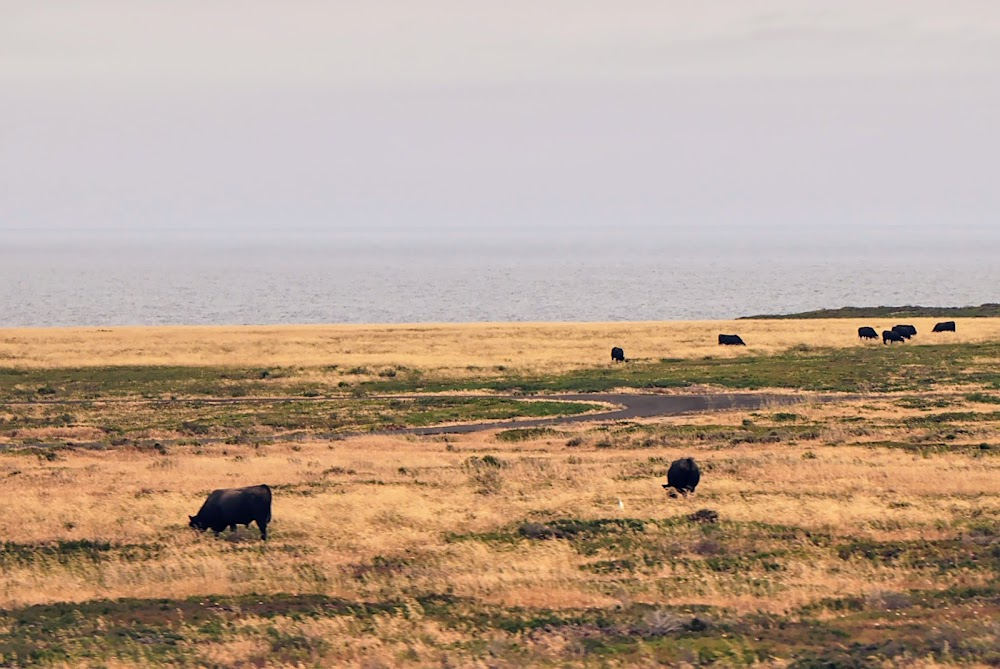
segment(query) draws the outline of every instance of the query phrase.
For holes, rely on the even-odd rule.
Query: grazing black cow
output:
[[[661,486],[665,489],[674,488],[670,495],[675,496],[677,492],[684,494],[693,493],[700,480],[700,471],[698,465],[691,456],[673,461],[667,472],[667,483]]]
[[[718,345],[741,345],[745,346],[745,344],[739,335],[718,334]]]
[[[904,340],[908,340],[914,335],[911,331],[909,326],[898,325],[891,327],[891,331],[901,336]]]
[[[189,526],[201,530],[211,529],[217,534],[227,527],[233,532],[239,524],[248,526],[255,521],[260,529],[262,541],[267,539],[267,525],[271,519],[271,506],[272,496],[271,489],[266,484],[248,487],[216,490],[211,493],[195,516],[189,516]]]
[[[612,361],[620,362],[624,362],[625,360],[623,349],[619,347],[613,347],[611,351],[611,357]]]
[[[905,340],[904,336],[899,332],[894,329],[890,330],[883,331],[882,335],[883,345],[891,342],[898,342],[903,343]]]
[[[935,325],[932,331],[936,333],[939,332],[955,332],[956,330],[955,321],[948,321],[946,322],[940,322]]]
[[[859,339],[871,339],[878,340],[879,336],[873,327],[863,326],[858,329],[858,335]]]

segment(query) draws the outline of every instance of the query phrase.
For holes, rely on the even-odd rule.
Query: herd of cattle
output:
[[[909,339],[917,334],[916,328],[911,325],[896,325],[891,329],[882,331],[882,344],[888,344],[894,342],[902,343]],[[863,326],[858,329],[858,335],[859,339],[871,339],[878,340],[879,336],[875,329],[867,326]],[[935,324],[932,332],[956,332],[956,326],[954,321],[947,321]]]
[[[890,330],[883,330],[882,335],[883,344],[888,344],[894,342],[904,342],[917,334],[916,328],[912,325],[896,325]],[[738,334],[718,334],[718,345],[734,345],[745,346],[746,344]],[[879,335],[874,328],[867,326],[858,328],[858,337],[863,340],[870,339],[879,340]],[[932,332],[936,333],[945,332],[956,332],[955,321],[938,322],[933,328]],[[626,360],[622,347],[614,346],[611,351],[611,358],[613,362],[625,362]]]
[[[196,515],[189,517],[189,526],[203,531],[210,529],[217,534],[227,528],[234,532],[238,525],[250,526],[254,521],[259,526],[262,541],[267,539],[267,526],[271,519],[271,509],[272,495],[270,487],[264,484],[241,488],[221,489],[211,492]],[[667,483],[662,486],[672,495],[693,493],[700,480],[700,470],[693,458],[685,457],[672,462],[667,473]],[[890,330],[882,331],[883,344],[906,341],[918,333],[913,325],[896,325]],[[738,334],[718,334],[718,345],[746,345]],[[858,328],[858,338],[864,340],[880,338],[875,329],[868,326]],[[955,321],[937,322],[932,332],[956,332]],[[611,357],[614,362],[626,362],[623,349],[617,346],[612,348]]]

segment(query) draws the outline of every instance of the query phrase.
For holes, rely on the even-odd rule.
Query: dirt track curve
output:
[[[732,409],[757,409],[767,405],[788,405],[802,401],[804,396],[771,394],[668,395],[660,394],[623,394],[574,394],[541,396],[537,395],[523,398],[529,400],[572,401],[609,404],[621,407],[604,412],[558,417],[531,419],[519,419],[482,423],[467,423],[395,430],[385,433],[424,435],[469,433],[479,431],[546,426],[584,422],[626,420]]]
[[[684,395],[627,393],[594,393],[517,396],[511,395],[482,395],[482,397],[505,397],[526,401],[561,401],[606,404],[615,407],[604,411],[557,417],[513,419],[489,422],[458,423],[424,427],[402,428],[369,432],[314,434],[315,437],[335,439],[374,434],[401,434],[424,435],[459,434],[483,431],[648,418],[735,409],[753,410],[766,406],[781,406],[795,404],[807,398],[820,401],[830,401],[830,397],[815,395],[799,395],[732,393]],[[160,399],[137,400],[144,404],[164,405],[187,402],[210,405],[217,404],[292,402],[334,402],[337,398],[267,397],[252,398]],[[136,403],[134,398],[109,398],[101,400],[51,400],[11,401],[6,404],[29,405],[48,405],[95,403],[117,404]],[[427,399],[430,395],[403,395],[371,396],[386,399]],[[276,441],[280,439],[299,439],[304,435],[281,435],[270,437],[258,437],[258,441]],[[138,443],[176,444],[182,440],[140,439]],[[78,446],[98,446],[98,442],[81,442]],[[474,395],[442,395],[441,397],[477,397]],[[211,439],[201,439],[201,443],[209,443]]]

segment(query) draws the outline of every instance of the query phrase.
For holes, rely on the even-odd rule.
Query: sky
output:
[[[635,241],[643,235],[854,238],[869,234],[1000,239],[1000,131],[1000,4],[994,0],[684,0],[511,0],[502,3],[453,0],[337,2],[236,0],[151,2],[132,0],[0,0],[0,237],[31,231],[85,235],[100,232],[160,236],[200,230],[225,237],[370,231],[383,235],[616,234]]]

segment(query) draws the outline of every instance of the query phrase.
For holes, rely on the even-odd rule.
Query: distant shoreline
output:
[[[817,319],[858,318],[915,318],[938,317],[983,318],[1000,317],[1000,303],[985,303],[978,306],[950,307],[899,306],[856,307],[850,306],[833,309],[824,309],[788,314],[765,314],[739,317],[735,320]]]

